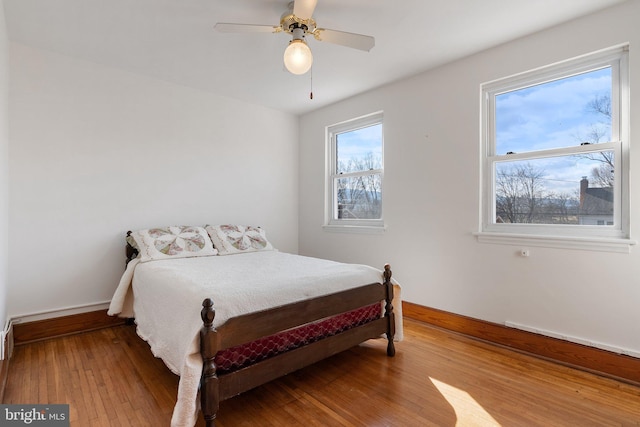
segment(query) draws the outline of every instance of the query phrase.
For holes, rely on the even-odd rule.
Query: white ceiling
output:
[[[314,55],[313,78],[313,100],[309,99],[311,75],[295,76],[284,70],[281,56],[291,37],[281,33],[230,34],[213,31],[215,22],[226,22],[277,25],[290,0],[4,0],[9,40],[226,96],[296,114],[302,114],[356,94],[417,73],[516,38],[625,1],[623,0],[319,0],[314,16],[319,27],[375,36],[376,45],[369,53],[307,39]]]

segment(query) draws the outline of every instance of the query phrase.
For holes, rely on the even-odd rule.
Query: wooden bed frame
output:
[[[392,302],[394,295],[391,280],[392,273],[388,263],[384,268],[383,281],[336,293],[285,305],[232,318],[217,328],[213,327],[215,312],[212,300],[208,298],[203,301],[201,313],[203,324],[200,334],[200,350],[203,360],[203,370],[200,383],[201,409],[207,427],[214,427],[220,402],[355,346],[369,339],[377,338],[385,334],[388,342],[386,351],[389,358],[394,356],[395,317]],[[384,316],[378,319],[295,349],[277,355],[235,371],[218,375],[214,359],[218,351],[243,344],[321,319],[361,308],[385,300]],[[127,261],[137,257],[137,250],[127,244]]]

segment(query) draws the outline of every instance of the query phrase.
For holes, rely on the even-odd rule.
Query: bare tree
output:
[[[367,173],[365,172],[381,169],[381,159],[373,155],[373,153],[369,153],[363,157],[355,159],[351,159],[347,162],[339,162],[339,173],[364,172],[366,173],[338,179],[337,198],[338,196],[338,218],[367,219],[381,218],[381,176],[377,173]]]
[[[597,144],[601,142],[604,136],[608,134],[608,129],[611,125],[611,100],[609,94],[605,94],[596,97],[589,101],[586,107],[587,111],[599,114],[606,119],[603,123],[594,123],[586,136],[580,139],[582,143],[591,144]],[[605,152],[591,153],[579,155],[581,157],[602,163],[597,167],[593,168],[591,174],[591,181],[602,187],[612,187],[614,183],[614,179],[615,161],[613,152],[607,151]]]
[[[496,174],[496,208],[497,214],[504,222],[517,223],[531,223],[536,222],[541,206],[542,201],[545,197],[544,186],[542,180],[544,176],[544,171],[536,168],[529,163],[524,164],[519,164],[506,168],[500,168]]]
[[[614,171],[613,166],[608,163],[604,162],[598,166],[593,168],[591,172],[591,182],[595,184],[594,186],[601,187],[614,187]]]
[[[548,190],[545,186],[545,173],[544,169],[537,168],[529,163],[515,164],[509,167],[499,167],[496,172],[496,208],[497,222],[515,223],[561,224],[574,224],[578,222],[577,211],[579,204],[579,194],[557,193]]]
[[[587,109],[593,112],[599,113],[606,117],[611,118],[611,100],[609,94],[605,94],[603,95],[597,96],[587,104]]]
[[[577,212],[577,208],[579,205],[579,195],[573,196],[568,193],[565,192],[561,193],[550,193],[546,200],[546,205],[544,210],[547,215],[547,223],[558,224],[576,224],[578,221]]]

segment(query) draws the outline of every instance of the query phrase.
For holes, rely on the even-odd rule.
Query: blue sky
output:
[[[382,158],[382,124],[378,124],[353,131],[338,134],[338,161],[342,161],[347,162],[351,159],[355,160],[365,158],[370,152],[377,158]]]
[[[610,131],[611,127],[605,116],[599,113],[589,111],[588,104],[594,98],[605,95],[611,96],[611,70],[606,68],[571,77],[499,95],[496,98],[496,154],[501,155],[510,151],[520,153],[546,149],[574,146],[586,141],[592,142],[589,136],[595,128],[604,135],[600,142],[608,142],[611,138]],[[531,162],[537,167],[544,169],[549,191],[573,193],[579,186],[579,182],[582,176],[590,176],[591,170],[600,164],[586,159],[567,156],[560,158],[542,159]]]
[[[555,148],[574,146],[586,141],[591,141],[590,135],[595,127],[603,136],[600,142],[610,141],[611,126],[604,115],[589,110],[588,105],[595,97],[611,96],[611,68],[602,69],[502,94],[496,97],[496,154],[505,154],[509,151],[520,153]],[[583,176],[590,176],[592,169],[601,163],[592,160],[570,156],[542,159],[530,161],[534,166],[544,170],[547,189],[559,193],[575,193]],[[361,159],[372,153],[381,159],[382,151],[382,125],[378,124],[338,135],[338,160],[347,162],[351,159]],[[514,163],[509,161],[506,166]]]

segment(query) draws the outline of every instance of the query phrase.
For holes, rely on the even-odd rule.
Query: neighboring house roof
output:
[[[588,181],[584,177],[581,182],[580,203],[580,215],[613,215],[613,187],[588,187]]]

